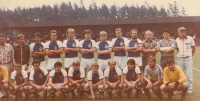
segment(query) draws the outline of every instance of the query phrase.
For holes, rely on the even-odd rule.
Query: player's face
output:
[[[154,61],[150,59],[149,61],[148,59],[148,63],[149,67],[154,67],[156,65],[156,61],[155,63]]]
[[[101,41],[106,41],[107,37],[106,35],[101,35],[100,37]]]
[[[39,70],[40,66],[40,64],[39,63],[35,63],[33,64],[34,70]]]
[[[91,70],[93,73],[98,73],[98,67],[92,67]]]
[[[172,64],[167,64],[168,69],[171,71],[173,71],[175,66],[174,63],[170,63]]]
[[[164,32],[163,34],[163,38],[166,39],[167,39],[171,36],[170,35],[168,32]]]
[[[37,36],[34,37],[35,42],[40,42],[40,40],[41,38]]]
[[[151,32],[147,32],[145,33],[145,37],[147,40],[151,40],[152,38],[152,33]]]
[[[132,69],[136,66],[132,63],[129,63],[127,64],[129,69]]]
[[[84,35],[85,39],[90,39],[91,37],[91,33],[87,33]]]
[[[137,31],[132,31],[131,34],[132,39],[136,39],[137,37]]]
[[[66,33],[66,36],[71,39],[75,38],[74,37],[74,32],[72,31],[68,31],[70,32]]]
[[[5,44],[5,38],[4,37],[0,37],[0,44]]]
[[[122,36],[122,32],[120,31],[115,31],[115,34],[117,38],[121,38]]]
[[[110,61],[109,65],[110,69],[114,69],[116,64],[114,61]]]
[[[18,40],[19,45],[20,44],[24,44],[25,42],[24,37],[20,37]]]
[[[179,36],[182,38],[184,38],[186,36],[186,32],[184,32],[178,31]]]
[[[22,67],[18,67],[14,70],[16,70],[17,74],[21,74]]]
[[[79,64],[73,64],[74,71],[75,70],[79,70],[80,66]]]
[[[53,41],[57,40],[57,34],[55,33],[51,33],[50,36],[51,40]]]
[[[57,72],[61,72],[61,70],[62,66],[58,66],[58,65],[54,67],[56,72],[59,73]]]

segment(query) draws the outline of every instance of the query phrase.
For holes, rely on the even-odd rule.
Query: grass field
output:
[[[197,48],[196,46],[196,51],[194,56],[193,57],[194,68],[193,71],[193,93],[189,95],[187,95],[187,101],[200,101],[200,46],[198,46]],[[142,94],[139,99],[126,99],[126,94],[123,94],[123,99],[119,99],[115,94],[112,99],[113,100],[108,100],[108,98],[105,92],[105,98],[103,99],[99,99],[98,94],[96,97],[96,101],[120,101],[124,100],[129,101],[145,101],[145,96]],[[175,94],[174,98],[173,96],[173,101],[179,101],[180,99],[180,94]],[[152,97],[152,101],[162,101],[158,99],[157,98],[153,93],[151,93]],[[88,100],[86,95],[83,99],[78,98],[78,95],[76,101],[88,101]],[[160,56],[159,52],[156,56],[157,60],[158,65],[159,63]],[[65,101],[59,96],[57,96],[56,99],[58,101]],[[74,99],[73,100],[70,96],[67,100],[69,101],[73,101]],[[164,96],[165,100],[167,98],[167,94],[165,92]],[[97,61],[96,57],[98,56],[96,54],[95,56],[95,60]],[[33,98],[34,99],[29,99],[32,101],[36,100]],[[51,99],[47,100],[45,101],[51,101]],[[79,57],[81,58],[81,56],[79,53]],[[133,91],[133,95],[134,93],[136,91]],[[175,58],[176,60],[176,56],[175,54]],[[64,58],[64,56],[61,57]],[[43,100],[43,98],[40,99]],[[1,98],[0,101],[2,101]],[[164,99],[163,101],[165,101]],[[112,55],[113,57],[113,54]]]

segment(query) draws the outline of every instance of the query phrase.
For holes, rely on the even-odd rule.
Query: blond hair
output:
[[[96,63],[94,63],[90,66],[92,67],[90,68],[95,67],[99,68],[99,65]]]
[[[18,34],[17,37],[18,41],[19,39],[20,38],[25,36],[22,34]]]
[[[181,32],[185,32],[186,34],[187,31],[185,27],[179,27],[178,29],[178,33],[180,31]]]
[[[107,35],[106,31],[101,31],[99,35],[99,36],[103,35],[107,36],[108,34]]]
[[[145,36],[146,34],[146,33],[150,33],[153,34],[151,30],[147,30],[146,32],[145,30]]]
[[[118,28],[114,31],[118,31],[122,32],[122,29],[120,28]]]

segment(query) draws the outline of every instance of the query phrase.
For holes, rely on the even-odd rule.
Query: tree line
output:
[[[99,7],[97,5],[95,1],[93,1],[87,10],[85,6],[84,7],[83,0],[80,0],[80,7],[76,4],[72,4],[71,2],[65,3],[67,2],[64,2],[60,4],[56,4],[52,7],[49,5],[42,5],[41,7],[25,8],[18,7],[13,10],[5,9],[7,8],[0,9],[0,22],[15,22],[24,21],[22,22],[29,21],[49,21],[56,20],[54,21],[63,20],[75,20],[84,19],[82,20],[89,19],[112,19],[133,18],[140,18],[161,17],[171,17],[186,16],[185,11],[183,7],[180,11],[178,5],[175,0],[173,3],[168,3],[169,7],[167,8],[162,7],[158,9],[156,6],[150,6],[146,1],[143,5],[139,6],[138,4],[133,4],[129,7],[126,3],[124,6],[120,7],[116,6],[115,4],[109,7],[107,5],[103,4]]]

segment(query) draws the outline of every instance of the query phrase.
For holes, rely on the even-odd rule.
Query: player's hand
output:
[[[129,83],[128,86],[130,89],[132,85]]]
[[[115,83],[113,83],[113,87],[116,88],[117,86],[117,84]]]
[[[152,87],[152,83],[150,82],[149,81],[146,87],[146,89],[151,89]]]
[[[77,83],[77,81],[75,81],[71,82],[76,85]]]
[[[29,66],[27,64],[25,67],[25,70],[27,70]]]
[[[95,95],[93,93],[91,96],[92,101],[96,100],[95,99]]]
[[[13,86],[15,87],[13,88],[18,90],[19,88],[19,86],[15,85],[17,86]]]
[[[134,82],[131,86],[132,88],[136,88],[136,84]]]
[[[168,85],[170,89],[174,89],[175,87],[175,82],[171,82],[173,83],[169,83]]]

